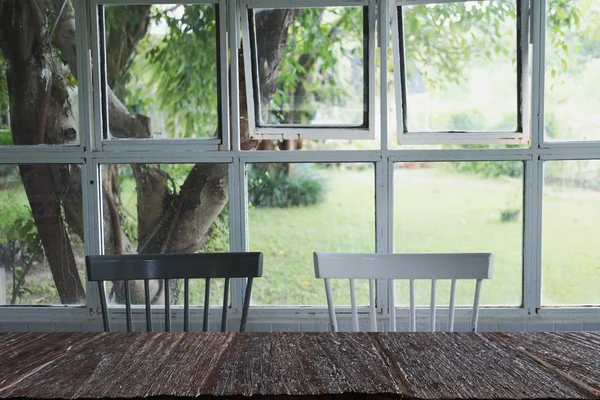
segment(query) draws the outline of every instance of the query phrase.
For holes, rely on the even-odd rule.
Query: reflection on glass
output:
[[[0,305],[40,305],[85,304],[85,277],[80,168],[74,165],[57,165],[37,164],[35,165],[0,165],[0,249]]]
[[[516,5],[514,1],[488,1],[482,2],[470,1],[455,3],[422,5],[401,7],[403,18],[403,32],[406,103],[406,128],[408,132],[447,131],[513,131],[517,129]]]
[[[600,160],[582,160],[580,161],[553,161],[544,163],[544,171],[542,253],[542,305],[600,305],[600,253],[598,249],[598,237],[600,237]]]
[[[364,77],[366,72],[363,7],[328,7],[318,8],[263,10],[255,10],[255,37],[259,80],[257,89],[260,99],[260,113],[257,120],[261,125],[289,125],[362,126],[367,123],[367,84]],[[287,14],[291,21],[285,33],[273,31],[269,24],[283,13]],[[277,69],[271,67],[278,52],[272,48],[287,36],[280,64]]]
[[[545,111],[545,140],[600,140],[600,118],[597,111],[600,106],[600,94],[597,88],[600,83],[600,34],[598,21],[600,20],[600,3],[596,1],[570,1],[550,0],[547,8]]]
[[[166,253],[229,252],[229,220],[227,194],[227,164],[132,164],[128,165],[102,165],[103,186],[105,191],[103,207],[104,235],[104,254],[127,253],[149,254]],[[204,301],[205,280],[190,280],[190,304],[201,305]],[[223,279],[211,280],[211,304],[223,304]],[[171,304],[183,304],[183,281],[171,280]],[[124,302],[123,292],[120,282],[108,285],[109,301],[120,304]],[[164,304],[164,293],[163,282],[153,281],[151,289],[153,304]],[[133,284],[132,300],[134,304],[144,304],[143,281]]]
[[[490,252],[494,254],[494,269],[492,279],[483,282],[481,303],[487,305],[520,305],[522,301],[522,237],[523,167],[521,162],[504,161],[502,162],[397,163],[394,172],[394,224],[395,252]],[[457,283],[456,305],[473,305],[474,286],[470,282]],[[429,304],[430,282],[417,281],[417,304]],[[438,304],[448,304],[450,283],[439,281],[438,286]],[[397,283],[396,304],[408,304],[408,284]]]
[[[323,280],[314,278],[313,252],[375,252],[374,199],[374,170],[372,164],[347,164],[253,164],[248,168],[249,222],[250,250],[264,252],[264,276],[255,282],[252,295],[254,305],[326,305],[326,300]],[[347,280],[333,280],[332,285],[334,301],[337,305],[350,305],[349,285]],[[369,304],[368,281],[357,280],[356,285],[358,304]]]
[[[219,122],[218,115],[219,93],[217,75],[217,6],[210,4],[185,5],[177,4],[160,4],[156,5],[128,5],[106,6],[105,16],[107,84],[117,98],[108,97],[109,105],[109,129],[111,138],[145,138],[166,139],[189,138],[216,138]],[[138,120],[132,124],[129,115]],[[125,44],[124,37],[131,37]]]

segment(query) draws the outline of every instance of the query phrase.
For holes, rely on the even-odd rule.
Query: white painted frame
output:
[[[197,147],[191,148],[161,141],[159,146],[141,146],[134,151],[117,147],[102,148],[95,137],[100,123],[97,101],[92,104],[92,73],[86,73],[87,51],[94,42],[94,0],[79,0],[81,5],[76,14],[78,33],[77,45],[80,97],[80,144],[71,146],[0,146],[0,164],[51,163],[71,163],[82,164],[84,210],[85,250],[87,254],[100,254],[102,247],[99,181],[99,165],[107,163],[156,162],[220,162],[229,164],[230,243],[232,251],[248,250],[248,232],[245,164],[251,162],[372,162],[375,166],[375,236],[377,253],[393,253],[393,174],[395,161],[522,161],[525,165],[524,188],[523,255],[523,307],[482,307],[479,318],[488,320],[517,321],[597,321],[600,307],[541,307],[541,273],[543,165],[545,161],[556,160],[600,159],[600,142],[545,142],[543,129],[544,95],[544,45],[546,0],[532,0],[532,31],[533,51],[531,121],[531,147],[504,149],[424,150],[390,149],[387,128],[387,74],[382,72],[381,87],[381,147],[375,150],[274,152],[253,152],[239,151],[239,84],[237,72],[232,74],[230,92],[233,116],[231,123],[231,151],[210,151]],[[87,306],[38,307],[32,306],[0,307],[0,321],[17,321],[66,323],[79,322],[86,323],[101,322],[96,286],[87,284]],[[326,323],[328,315],[327,307],[299,306],[251,307],[251,320],[267,323],[289,322]],[[376,309],[378,320],[386,320],[390,317],[408,318],[407,310],[392,308],[389,295],[392,290],[385,279],[376,281]],[[228,47],[231,54],[236,54],[239,46],[240,15],[235,6],[237,0],[227,0]],[[243,299],[243,282],[232,281],[232,308],[230,316],[235,317]],[[380,0],[380,29],[387,29],[381,22],[390,21],[386,0]],[[464,308],[457,308],[454,313],[457,320],[470,321],[471,311]],[[416,308],[417,320],[429,317],[429,310]],[[359,318],[368,317],[369,307],[358,307]],[[350,308],[337,309],[342,318],[351,316]],[[239,68],[236,57],[231,57],[232,72]],[[182,310],[173,308],[173,318],[182,318]],[[381,55],[381,66],[388,61],[384,50]],[[125,314],[116,306],[111,315]],[[197,318],[202,312],[196,307],[192,312]],[[396,3],[392,0],[388,3],[392,8]],[[385,39],[378,43],[385,48]],[[138,315],[143,318],[143,308]]]
[[[376,27],[378,16],[376,9],[376,0],[287,0],[283,2],[275,0],[240,0],[240,9],[244,56],[244,75],[246,83],[246,103],[248,107],[248,118],[250,138],[258,140],[268,139],[374,139],[376,122]],[[293,125],[288,124],[261,126],[257,118],[257,109],[260,109],[260,100],[256,101],[255,89],[259,84],[254,72],[256,68],[253,59],[253,43],[249,40],[253,37],[248,19],[248,12],[256,8],[309,8],[332,7],[359,7],[366,7],[367,11],[366,15],[368,32],[363,33],[367,36],[367,59],[365,63],[370,73],[368,79],[365,83],[368,94],[368,111],[366,127],[341,126],[329,126]]]
[[[530,0],[515,0],[517,8],[517,14],[516,37],[517,57],[521,59],[520,68],[521,75],[517,70],[517,100],[516,104],[517,120],[521,122],[522,129],[513,132],[493,131],[471,131],[463,132],[441,131],[410,131],[406,128],[405,113],[405,94],[402,89],[405,76],[403,76],[404,50],[401,45],[405,40],[399,37],[402,33],[402,22],[398,19],[402,7],[419,5],[457,3],[465,2],[470,0],[394,0],[395,7],[392,11],[392,40],[394,71],[394,83],[396,107],[397,138],[399,144],[411,145],[426,144],[450,144],[454,145],[465,144],[528,144],[530,139],[530,121],[527,106],[530,102],[528,73],[529,57],[529,36]]]

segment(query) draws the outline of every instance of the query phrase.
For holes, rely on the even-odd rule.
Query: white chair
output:
[[[353,331],[359,331],[354,279],[369,279],[370,307],[369,311],[371,331],[377,331],[375,308],[375,279],[389,279],[390,317],[390,330],[396,332],[396,318],[394,298],[394,279],[409,280],[410,294],[410,315],[409,328],[411,332],[416,332],[415,285],[415,280],[420,279],[431,280],[431,295],[429,331],[435,332],[436,310],[436,281],[442,279],[451,280],[451,289],[449,307],[448,331],[454,331],[455,297],[457,279],[476,280],[475,292],[472,315],[472,331],[476,332],[479,309],[479,302],[482,279],[492,278],[493,258],[492,253],[402,254],[329,253],[314,252],[315,277],[324,279],[332,331],[337,333],[338,329],[331,288],[330,279],[349,279]]]

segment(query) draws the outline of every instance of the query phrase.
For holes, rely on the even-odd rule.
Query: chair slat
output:
[[[225,332],[227,329],[227,316],[229,300],[229,278],[225,278],[224,287],[223,307],[222,311],[221,332]]]
[[[171,322],[170,301],[170,294],[169,279],[164,279],[164,283],[165,309],[165,332],[170,332],[171,330]]]
[[[393,279],[389,279],[389,284],[390,318],[390,331],[395,333],[397,329],[396,324],[396,318],[395,295],[395,283]]]
[[[479,310],[480,293],[481,289],[482,280],[478,279],[476,282],[476,288],[474,298],[472,321],[472,331],[475,332],[477,331],[477,326]]]
[[[107,305],[106,294],[104,286],[104,281],[98,281],[98,287],[100,299],[102,314],[103,324],[105,332],[110,332],[109,312]]]
[[[251,293],[253,281],[253,277],[249,277],[251,278],[248,278],[244,297],[243,309],[241,322],[240,327],[240,332],[245,332],[246,328],[247,320],[251,298]]]
[[[338,332],[337,319],[336,321],[335,309],[333,301],[332,292],[329,278],[324,279],[327,302],[329,311],[330,323],[332,332]]]
[[[430,311],[430,332],[435,332],[436,314],[436,279],[432,279],[431,282],[431,290]]]
[[[449,309],[448,332],[453,332],[454,328],[455,306],[455,301],[456,283],[456,279],[452,279],[451,282],[451,289],[450,294]]]
[[[145,278],[144,283],[144,291],[145,301],[146,323],[146,331],[148,332],[152,332],[153,328],[152,327],[152,323],[151,302],[150,295],[149,280]]]
[[[411,332],[416,332],[416,318],[415,295],[415,281],[414,279],[410,279],[409,283],[410,307],[410,312],[409,317],[410,319],[409,324],[409,328]]]
[[[353,331],[358,333],[359,329],[358,315],[357,308],[355,290],[355,284],[353,279],[349,279],[350,292],[351,302],[352,317]]]
[[[133,332],[132,320],[131,305],[131,298],[129,285],[129,281],[125,279],[124,284],[125,299],[126,305],[126,320],[127,332]]]
[[[373,279],[369,279],[369,287],[370,307],[370,311],[369,313],[370,315],[371,331],[376,332],[377,332],[377,321],[376,317],[375,298],[375,280]]]
[[[204,307],[203,314],[203,332],[207,332],[208,330],[208,326],[210,306],[210,286],[211,280],[210,278],[206,278],[205,285]]]
[[[190,319],[189,290],[189,279],[184,279],[184,332],[189,332],[190,330]]]

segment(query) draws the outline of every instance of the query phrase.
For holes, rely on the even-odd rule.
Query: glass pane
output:
[[[151,254],[162,253],[229,252],[229,219],[227,194],[228,168],[226,164],[133,164],[129,165],[102,165],[103,187],[105,191],[103,209],[105,254],[126,253]],[[191,304],[202,305],[204,301],[205,280],[190,280]],[[222,305],[224,279],[213,279],[211,283],[211,304]],[[183,304],[183,281],[171,281],[171,304]],[[107,285],[110,302],[122,304],[124,300],[121,283]],[[164,304],[164,290],[162,282],[154,281],[151,288],[153,304]],[[132,303],[144,304],[143,281],[136,282],[132,294]]]
[[[83,224],[80,168],[76,165],[57,165],[38,164],[34,165],[0,165],[0,249],[0,305],[40,305],[85,304],[85,268],[83,244]]]
[[[249,224],[250,250],[264,252],[263,277],[255,281],[253,292],[253,305],[327,305],[323,280],[314,278],[313,252],[375,252],[374,175],[373,164],[253,164],[248,168]],[[336,305],[350,305],[348,280],[332,280],[333,295]],[[356,281],[357,304],[369,304],[369,298],[367,281]]]
[[[600,160],[584,160],[580,161],[556,161],[546,162],[544,166],[543,221],[542,305],[600,305],[600,252],[598,248],[598,239],[600,235]]]
[[[52,2],[2,2],[2,13],[5,18],[10,18],[13,23],[3,23],[0,50],[0,145],[36,145],[40,144],[75,145],[79,143],[78,97],[76,38],[76,30],[73,5],[79,2],[66,2],[59,23],[54,24],[58,10],[53,9],[56,5]],[[52,40],[49,32],[53,27],[58,40]]]
[[[547,14],[545,109],[545,140],[600,140],[600,118],[597,111],[600,106],[600,94],[597,88],[600,83],[600,3],[596,1],[579,1],[549,0]]]
[[[260,101],[257,119],[260,125],[357,126],[366,126],[368,101],[366,77],[367,69],[363,7],[328,7],[319,8],[264,10],[255,10],[255,36],[259,81],[257,90]],[[288,19],[281,23],[284,13]],[[286,45],[277,48],[281,43]]]
[[[522,238],[523,166],[521,162],[504,161],[500,162],[402,163],[395,164],[394,193],[394,212],[395,252],[491,252],[494,256],[493,278],[483,282],[481,303],[487,305],[515,306],[522,304]],[[456,305],[473,305],[474,286],[470,280],[457,284]],[[417,304],[429,304],[430,282],[417,281]],[[449,304],[449,282],[439,281],[438,286],[438,304]],[[396,292],[396,304],[408,304],[408,285],[399,283]]]
[[[421,5],[401,7],[404,33],[404,57],[406,104],[406,127],[409,132],[434,131],[517,131],[517,68],[516,1],[498,1],[473,1],[454,3]]]
[[[210,4],[184,5],[175,4],[133,5],[106,6],[105,15],[107,84],[115,96],[108,96],[110,138],[142,138],[165,139],[190,138],[217,138],[219,125],[218,112],[219,97],[217,51],[217,6]],[[123,37],[130,38],[126,42]]]

